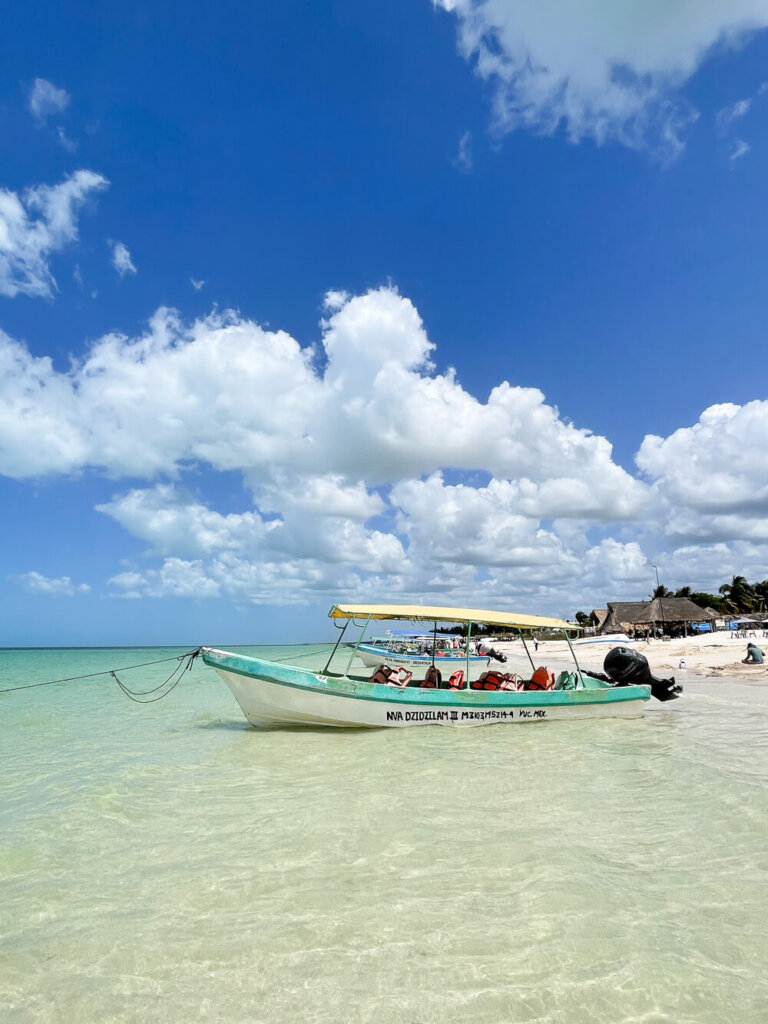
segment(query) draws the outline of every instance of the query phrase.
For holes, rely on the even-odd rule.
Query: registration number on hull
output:
[[[481,709],[419,710],[394,710],[386,712],[386,722],[445,722],[523,720],[546,719],[548,712],[544,709],[519,708],[521,709]]]

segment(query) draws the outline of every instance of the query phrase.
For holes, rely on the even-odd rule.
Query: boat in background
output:
[[[340,635],[322,672],[210,648],[202,648],[202,661],[216,670],[235,696],[247,720],[257,726],[406,727],[418,725],[468,726],[609,717],[639,717],[651,695],[651,686],[643,682],[627,685],[581,670],[574,654],[574,671],[561,671],[556,680],[544,666],[536,666],[522,632],[561,629],[570,646],[569,633],[577,628],[566,620],[484,610],[413,605],[334,605],[328,613],[334,624],[342,623]],[[467,660],[473,627],[481,624],[519,630],[532,668],[528,680],[495,671],[484,672],[477,681],[469,679],[471,665],[438,680],[434,672],[438,661],[428,667],[422,680],[383,662],[370,674],[353,669],[359,646],[371,621],[432,623],[434,634],[438,622],[465,625]],[[341,643],[352,622],[362,630],[357,643]],[[345,659],[346,663],[340,671],[332,668],[333,661]]]
[[[388,631],[384,637],[375,637],[356,646],[356,655],[366,666],[375,668],[383,663],[409,671],[414,675],[424,674],[430,665],[435,665],[441,673],[449,675],[458,670],[464,670],[469,680],[475,680],[492,665],[490,655],[480,655],[460,645],[458,637],[426,633],[415,633]],[[503,663],[499,658],[498,665]]]
[[[598,644],[605,644],[625,646],[629,644],[633,644],[637,642],[624,633],[611,633],[613,634],[598,635],[579,638],[573,641],[573,646],[584,646]]]

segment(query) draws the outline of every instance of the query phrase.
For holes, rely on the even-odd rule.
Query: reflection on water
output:
[[[763,921],[768,887],[768,714],[699,697],[652,707],[644,720],[559,723],[455,731],[437,728],[382,731],[256,730],[246,726],[234,701],[213,672],[200,665],[165,702],[137,707],[101,679],[4,696],[0,820],[0,1013],[4,1022],[83,1022],[390,1022],[761,1022],[768,1018],[768,934]],[[27,681],[145,660],[147,652],[0,652],[0,671]],[[161,666],[142,675],[141,684],[163,679]]]

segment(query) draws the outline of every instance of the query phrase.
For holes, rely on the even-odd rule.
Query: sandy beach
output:
[[[707,635],[667,640],[654,640],[628,645],[647,657],[653,674],[666,678],[672,676],[682,685],[686,694],[706,694],[730,701],[757,704],[768,707],[768,664],[758,665],[742,664],[748,642],[752,642],[768,653],[768,638],[761,635],[735,638],[726,631]],[[555,671],[572,666],[573,662],[568,646],[564,641],[545,641],[539,643],[537,652],[529,641],[529,648],[536,664],[542,664]],[[613,644],[576,646],[575,651],[580,665],[586,669],[601,670],[604,658]],[[497,643],[493,646],[507,655],[510,670],[525,673],[530,664],[520,640],[509,643]]]

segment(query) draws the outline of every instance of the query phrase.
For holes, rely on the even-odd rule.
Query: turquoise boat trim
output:
[[[595,689],[528,691],[496,691],[466,690],[454,691],[391,687],[336,677],[327,677],[310,670],[231,653],[204,649],[201,657],[205,664],[248,678],[263,679],[271,683],[307,691],[325,693],[340,697],[384,703],[418,704],[422,706],[449,707],[486,706],[490,707],[565,706],[571,704],[615,703],[637,700],[650,700],[651,686],[639,685],[623,687],[606,686]]]

